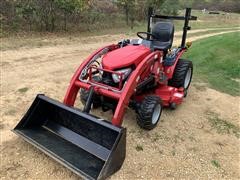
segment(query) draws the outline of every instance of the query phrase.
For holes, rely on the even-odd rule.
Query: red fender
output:
[[[176,65],[178,62],[183,53],[187,50],[185,49],[184,49],[180,51],[177,56],[176,59],[175,63],[171,66],[166,66],[164,71],[168,78],[169,79],[171,79],[173,75]]]

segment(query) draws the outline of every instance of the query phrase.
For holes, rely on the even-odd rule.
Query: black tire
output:
[[[89,92],[88,90],[81,88],[80,91],[80,99],[83,105],[85,105],[88,98]],[[93,107],[96,108],[99,106],[100,106],[100,100],[98,96],[94,95],[93,103]],[[94,81],[99,82],[100,82],[100,80],[98,76],[95,76],[93,77]]]
[[[144,129],[149,130],[153,129],[157,124],[159,121],[162,111],[162,106],[161,99],[157,96],[153,95],[149,95],[148,97],[147,95],[139,106],[137,110],[137,122],[140,127]],[[157,121],[155,117],[155,122],[153,119],[155,109],[159,107],[160,107],[160,113],[157,109]]]
[[[186,92],[189,87],[190,86],[193,72],[193,65],[191,61],[182,59],[179,59],[179,60],[175,68],[172,79],[170,79],[168,84],[171,86],[178,88],[183,87]],[[188,83],[185,84],[185,80],[187,77],[190,78]],[[189,69],[191,69],[190,76],[191,77],[187,76],[189,71]]]

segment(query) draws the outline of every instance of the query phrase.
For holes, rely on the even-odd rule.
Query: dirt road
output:
[[[137,126],[134,113],[129,109],[126,113],[123,126],[127,127],[127,155],[124,163],[122,169],[109,179],[151,179],[176,178],[193,179],[197,177],[207,179],[219,179],[223,178],[230,179],[240,179],[240,159],[239,154],[240,150],[239,135],[231,128],[221,132],[221,128],[225,128],[224,122],[229,123],[235,127],[240,125],[240,118],[239,106],[240,98],[221,93],[208,88],[206,84],[201,84],[193,81],[188,97],[181,106],[174,111],[165,109],[158,127],[151,131],[146,131],[142,130]],[[81,40],[80,42],[66,45],[51,46],[36,48],[23,48],[16,50],[8,50],[1,52],[1,100],[0,104],[1,114],[0,126],[1,148],[1,155],[0,178],[3,179],[78,179],[77,176],[19,138],[10,131],[17,123],[28,108],[35,97],[37,93],[43,93],[52,98],[62,101],[70,79],[76,69],[83,59],[87,57],[91,52],[105,44],[112,43],[124,38],[124,35],[114,35],[112,36],[99,36]],[[96,115],[110,119],[112,114],[93,110]],[[194,40],[201,38],[192,36],[191,39]],[[203,38],[214,34],[202,35]],[[219,130],[218,124],[220,121],[222,125]]]

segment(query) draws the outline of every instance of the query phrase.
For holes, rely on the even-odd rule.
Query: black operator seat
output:
[[[154,35],[153,42],[153,46],[154,50],[163,50],[165,52],[172,47],[173,40],[174,36],[174,26],[172,22],[168,22],[162,21],[164,22],[159,22],[155,24],[152,30],[152,34]]]

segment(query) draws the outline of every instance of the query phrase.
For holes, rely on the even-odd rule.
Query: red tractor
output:
[[[150,7],[149,11],[147,32],[138,32],[137,35],[140,39],[124,40],[118,43],[101,48],[88,57],[80,66],[75,73],[70,83],[69,87],[65,96],[63,104],[53,100],[43,95],[38,95],[29,110],[13,131],[29,142],[81,176],[91,179],[104,179],[119,170],[125,158],[126,134],[126,128],[121,127],[124,114],[127,106],[135,110],[137,114],[137,122],[140,127],[149,130],[153,129],[159,121],[163,107],[169,107],[173,109],[182,102],[187,93],[191,81],[193,70],[192,61],[181,59],[182,54],[190,47],[190,43],[186,43],[187,32],[190,28],[188,24],[190,20],[196,20],[196,17],[191,16],[191,9],[187,7],[185,16],[163,16],[154,14]],[[174,35],[174,26],[172,22],[167,20],[185,20],[181,46],[177,48],[171,49]],[[113,117],[111,122],[101,119],[90,114],[91,108],[101,107],[103,111],[113,110]],[[85,106],[82,111],[74,107],[75,100],[79,91],[81,100]],[[154,26],[152,22],[157,19],[161,19]]]

